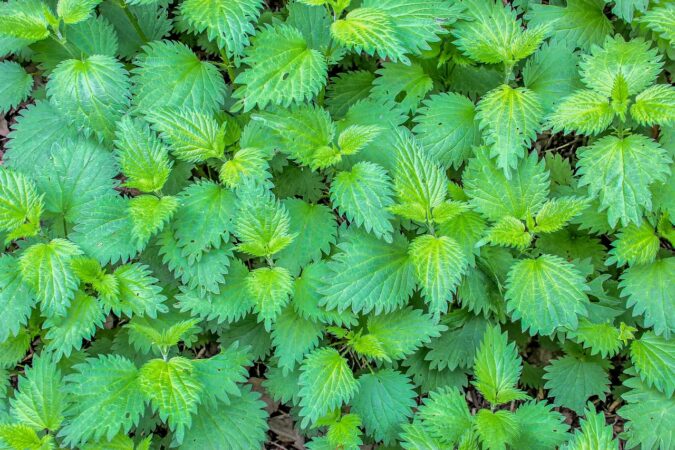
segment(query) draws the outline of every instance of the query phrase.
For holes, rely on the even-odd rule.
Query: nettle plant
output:
[[[509,2],[486,0],[11,0],[0,3],[0,107],[11,129],[0,149],[0,449],[251,449],[264,447],[324,449],[393,448],[416,449],[669,449],[675,447],[675,257],[673,165],[675,90],[671,84],[675,7],[666,0],[516,0]],[[284,413],[293,419],[295,430],[268,426],[269,418]]]

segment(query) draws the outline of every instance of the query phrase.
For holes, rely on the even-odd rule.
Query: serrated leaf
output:
[[[193,110],[169,108],[154,109],[147,114],[146,118],[160,134],[172,150],[173,155],[178,159],[189,162],[202,162],[210,158],[222,158],[225,145],[225,128],[219,125],[217,121],[209,115]]]
[[[448,305],[457,286],[466,268],[467,262],[461,248],[457,242],[446,236],[439,236],[425,235],[415,238],[411,243],[408,251],[416,273],[417,278],[422,288],[425,299],[428,303],[430,311],[437,315],[446,312]]]
[[[639,225],[630,224],[626,227],[621,228],[615,239],[612,243],[613,248],[608,252],[610,256],[607,261],[607,264],[611,264],[616,263],[618,267],[626,264],[633,265],[648,264],[653,262],[657,255],[660,245],[659,239],[653,227],[647,221],[642,221]]]
[[[583,277],[574,266],[559,257],[545,254],[535,259],[523,259],[514,264],[509,272],[505,296],[507,303],[507,309],[514,319],[521,319],[523,330],[528,329],[531,334],[551,335],[558,327],[576,328],[578,321],[578,316],[585,316],[587,312],[588,297],[585,292],[588,288]]]
[[[504,216],[497,221],[488,231],[486,238],[491,243],[497,245],[514,247],[522,250],[528,247],[532,241],[533,235],[525,229],[525,224],[521,221],[511,216]]]
[[[254,302],[254,310],[258,316],[258,322],[263,322],[267,331],[271,330],[272,324],[276,319],[288,301],[293,288],[292,282],[292,278],[288,270],[282,267],[264,267],[253,270],[248,274],[246,282],[249,294],[252,298]]]
[[[8,112],[12,108],[17,106],[26,99],[33,87],[34,81],[31,75],[26,72],[18,63],[9,61],[0,62],[0,113]],[[0,25],[2,22],[1,15],[0,17]]]
[[[97,6],[103,0],[59,0],[56,7],[56,11],[59,17],[67,24],[74,24],[86,20]]]
[[[241,199],[236,219],[234,232],[241,243],[236,247],[242,252],[259,257],[269,257],[287,247],[298,235],[290,233],[290,215],[282,203],[275,199],[271,193],[262,190],[251,196]]]
[[[191,416],[196,413],[200,394],[203,387],[198,379],[191,361],[182,357],[174,357],[167,361],[160,359],[155,359],[146,363],[138,372],[138,382],[143,393],[150,401],[153,409],[157,411],[161,420],[167,422],[177,441],[181,443],[186,429],[190,428],[192,424]]]
[[[547,118],[547,125],[552,128],[554,132],[561,131],[567,134],[574,132],[593,135],[599,134],[608,128],[611,124],[614,117],[614,112],[606,95],[601,94],[591,90],[579,90],[564,98],[560,103]]]
[[[373,87],[371,90],[371,97],[380,101],[397,101],[404,110],[415,112],[419,104],[426,95],[433,87],[433,80],[424,70],[420,64],[384,63],[382,68],[375,72],[379,75],[373,82]]]
[[[44,12],[45,5],[39,0],[11,0],[2,4],[0,8],[0,33],[6,35],[32,41],[36,41],[47,38],[49,35],[48,22]]]
[[[129,97],[130,82],[127,72],[119,61],[113,57],[105,55],[94,55],[82,60],[69,59],[63,62],[54,69],[47,84],[47,93],[51,101],[81,133],[88,135],[93,132],[101,139],[110,140],[114,139],[115,124],[121,117],[130,102]]]
[[[415,288],[414,270],[408,254],[408,240],[402,235],[396,232],[391,245],[358,229],[350,228],[341,239],[338,245],[341,252],[333,256],[329,266],[331,273],[326,280],[331,280],[320,291],[324,296],[321,303],[331,309],[337,309],[339,313],[349,308],[356,313],[360,312],[367,313],[374,310],[376,314],[391,311],[404,305]]]
[[[613,430],[611,426],[607,424],[605,416],[602,412],[596,413],[591,409],[586,409],[584,417],[580,422],[580,429],[576,431],[570,440],[566,445],[561,446],[561,450],[582,450],[592,448],[611,450],[617,450],[619,447],[619,443],[613,439]]]
[[[168,196],[158,197],[150,195],[142,195],[131,199],[129,203],[129,211],[133,224],[133,237],[139,241],[139,246],[144,247],[153,235],[162,230],[165,224],[173,217],[174,213],[178,207],[179,202],[176,197]]]
[[[314,424],[322,416],[352,399],[359,389],[358,384],[346,360],[334,348],[321,348],[309,354],[305,359],[301,367],[301,373],[299,378],[300,392],[300,415],[302,419],[301,426],[305,427],[309,424]]]
[[[498,326],[487,328],[480,346],[476,354],[474,366],[474,372],[476,380],[473,384],[491,404],[497,405],[526,398],[527,394],[516,387],[522,370],[522,362],[514,342],[509,343],[506,333],[502,333]]]
[[[216,66],[206,61],[202,61],[184,44],[172,41],[155,41],[145,45],[143,53],[138,54],[134,61],[136,68],[132,70],[134,86],[133,91],[133,103],[141,112],[149,112],[164,107],[181,108],[208,113],[220,110],[224,101],[226,85]]]
[[[116,355],[102,355],[74,366],[75,372],[65,377],[66,383],[66,392],[71,400],[69,407],[66,411],[66,422],[59,433],[67,445],[75,445],[91,440],[98,440],[103,437],[110,440],[119,432],[128,433],[132,426],[138,424],[141,416],[145,410],[145,401],[140,387],[138,369],[126,358]]]
[[[619,220],[624,227],[630,223],[640,224],[643,212],[652,210],[650,185],[656,182],[665,180],[670,170],[668,166],[671,157],[654,141],[645,136],[632,134],[625,137],[607,136],[595,141],[592,145],[578,149],[578,172],[581,176],[580,186],[587,186],[591,195],[599,198],[602,210],[606,209],[609,223],[612,228]]]
[[[226,161],[221,167],[219,171],[219,178],[225,185],[231,188],[235,188],[241,184],[246,178],[251,179],[261,182],[269,177],[267,156],[264,151],[256,148],[242,148],[235,153],[232,158]]]
[[[673,122],[675,114],[675,87],[663,84],[656,84],[646,89],[637,95],[633,104],[630,108],[630,114],[638,123],[644,126],[652,126],[657,124],[661,124],[665,125]]]
[[[469,411],[466,400],[461,392],[456,388],[444,388],[430,393],[429,397],[423,401],[423,403],[418,410],[418,415],[421,420],[423,429],[432,437],[437,439],[451,448],[456,444],[460,442],[464,436],[472,427],[474,423],[474,419]]]
[[[234,1],[212,0],[188,0],[180,4],[181,18],[188,23],[192,31],[199,33],[206,31],[209,40],[217,42],[219,48],[226,50],[228,56],[241,55],[244,49],[249,43],[249,36],[255,33],[253,23],[257,21],[263,4],[262,0],[238,0]]]
[[[548,201],[542,205],[535,218],[536,224],[533,231],[543,233],[551,233],[561,229],[572,219],[580,214],[589,204],[588,200],[584,198],[572,197],[560,197]]]
[[[419,142],[431,156],[445,166],[458,167],[473,154],[472,147],[480,144],[480,132],[476,118],[476,107],[470,99],[462,95],[454,93],[444,93],[436,95],[432,95],[430,99],[423,102],[424,106],[418,109],[417,114],[413,119],[416,123],[413,129]]]
[[[318,346],[320,340],[323,335],[323,326],[319,323],[305,319],[298,314],[292,306],[287,306],[281,313],[276,320],[272,333],[272,341],[275,347],[275,355],[278,359],[278,365],[285,374],[293,370],[296,364],[301,362],[308,353]]]
[[[598,396],[600,400],[604,400],[609,388],[610,383],[608,370],[611,365],[609,362],[598,357],[591,357],[585,356],[581,358],[572,355],[568,355],[551,361],[544,369],[546,373],[543,377],[546,381],[545,387],[549,390],[549,396],[553,397],[553,403],[558,406],[564,406],[571,409],[579,414],[583,412],[587,400],[592,396]]]
[[[168,156],[168,150],[155,134],[150,130],[149,126],[139,120],[135,120],[126,115],[118,122],[117,127],[115,145],[116,149],[115,153],[121,169],[127,179],[124,183],[125,186],[137,189],[143,192],[153,192],[161,190],[168,178],[171,170],[172,164]]]
[[[6,169],[3,166],[0,170],[0,230],[8,233],[5,239],[5,244],[14,239],[33,236],[40,231],[40,219],[44,205],[43,198],[39,195],[35,185],[31,180],[21,173]]]
[[[525,155],[525,149],[534,141],[541,128],[540,124],[543,114],[543,109],[536,93],[526,88],[512,88],[507,85],[503,85],[485,94],[476,107],[476,118],[479,122],[485,142],[490,145],[490,156],[497,159],[497,166],[505,171],[508,176],[510,169],[516,169],[518,160]]]
[[[38,431],[46,429],[53,432],[58,430],[64,418],[63,414],[67,401],[64,390],[64,385],[60,371],[49,356],[45,355],[34,358],[32,364],[18,380],[18,389],[16,395],[11,401],[12,414],[22,423],[27,425]]]
[[[621,330],[609,323],[594,323],[585,318],[581,318],[576,329],[569,332],[567,336],[578,342],[583,344],[584,348],[589,348],[591,355],[595,355],[599,353],[603,358],[611,357],[620,351],[623,346],[621,338]]]
[[[515,448],[526,448],[532,450],[547,450],[561,445],[566,441],[568,436],[567,431],[569,427],[564,421],[564,416],[558,412],[553,410],[553,406],[542,402],[534,401],[530,401],[518,407],[515,412],[515,418],[519,426],[519,434],[511,440],[511,445]]]
[[[525,220],[529,214],[539,210],[546,200],[549,192],[549,175],[542,160],[538,160],[536,153],[532,153],[526,158],[520,161],[516,170],[512,172],[509,179],[490,158],[487,149],[476,149],[475,158],[471,159],[463,175],[464,188],[470,203],[476,210],[490,220],[497,221],[502,217],[510,215],[518,219]]]
[[[248,48],[243,62],[250,66],[234,79],[236,83],[242,85],[234,93],[235,97],[242,99],[245,111],[251,110],[256,105],[262,109],[269,104],[288,106],[293,103],[297,103],[313,98],[326,83],[326,62],[323,55],[317,51],[308,47],[306,40],[296,28],[284,25],[264,28],[253,40],[253,45]]]
[[[640,339],[636,340],[631,344],[630,355],[635,368],[640,377],[645,384],[650,387],[654,387],[665,394],[667,397],[671,397],[675,388],[675,377],[672,375],[675,370],[675,343],[668,339],[658,336],[651,332],[646,332]]]
[[[16,336],[20,333],[20,328],[26,324],[31,314],[31,311],[37,300],[30,288],[21,277],[21,272],[19,261],[11,255],[4,254],[0,256],[0,310],[5,312],[0,316],[0,342],[4,342],[11,336]]]
[[[505,450],[507,445],[520,434],[519,424],[515,417],[514,413],[506,410],[492,411],[485,409],[480,409],[476,415],[475,420],[475,429],[483,445],[491,449],[500,449]]]
[[[633,266],[624,271],[620,278],[621,295],[628,298],[627,307],[633,307],[633,315],[644,315],[645,326],[652,327],[656,334],[669,338],[675,330],[675,319],[671,313],[675,307],[675,294],[672,288],[671,283],[675,276],[675,258],[658,259],[650,264]]]
[[[69,241],[57,238],[47,243],[34,244],[23,252],[19,260],[23,279],[32,287],[41,303],[41,308],[47,316],[63,315],[74,296],[78,285],[78,281],[70,265],[70,261],[73,257],[83,253],[76,245]]]
[[[386,241],[391,242],[393,229],[391,222],[393,217],[386,208],[393,204],[393,189],[390,178],[382,167],[374,163],[364,161],[354,165],[350,171],[342,171],[337,174],[331,185],[330,192],[332,205],[341,213],[345,215],[349,221],[359,227],[363,226],[366,231],[374,233],[378,238],[382,238]]]
[[[113,274],[117,281],[119,292],[117,297],[109,299],[105,302],[105,306],[117,314],[125,314],[128,318],[134,315],[156,317],[158,312],[166,312],[167,308],[163,303],[167,298],[161,294],[162,288],[156,284],[158,280],[152,276],[148,266],[138,263],[121,265],[116,268]]]

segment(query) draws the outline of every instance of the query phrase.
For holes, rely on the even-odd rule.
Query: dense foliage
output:
[[[675,89],[670,83],[675,37],[675,6],[666,0],[330,0],[11,0],[0,3],[0,105],[11,129],[0,152],[0,418],[0,449],[255,449],[273,441],[276,448],[355,449],[362,445],[394,449],[671,449],[675,447],[675,197],[672,168],[675,151]],[[280,427],[280,416],[291,418],[295,429]]]

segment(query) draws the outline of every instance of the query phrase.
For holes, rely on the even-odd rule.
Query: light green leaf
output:
[[[179,8],[182,20],[186,21],[192,31],[199,33],[206,31],[209,40],[217,42],[219,48],[225,49],[227,56],[241,55],[245,47],[249,45],[249,36],[255,33],[254,24],[258,18],[263,4],[263,0],[238,0],[234,1],[222,0],[187,0],[182,2]]]
[[[392,241],[393,227],[391,223],[393,217],[387,209],[393,204],[393,189],[390,178],[382,167],[374,163],[363,161],[354,165],[350,171],[342,171],[337,174],[331,185],[330,192],[332,205],[352,223],[357,226],[363,228],[388,242]]]
[[[74,296],[78,285],[78,280],[70,265],[70,260],[75,256],[83,253],[76,245],[69,241],[57,238],[47,243],[41,243],[35,244],[26,249],[19,259],[23,280],[33,288],[41,304],[42,311],[48,316],[63,315]]]
[[[4,342],[11,336],[15,336],[19,334],[20,328],[26,324],[37,299],[27,283],[22,279],[20,266],[18,260],[9,254],[4,254],[0,256],[0,310],[5,311],[0,317],[0,342]]]
[[[505,450],[510,443],[520,434],[519,424],[513,412],[506,410],[501,410],[494,412],[487,409],[480,409],[475,418],[475,429],[481,441],[485,447],[494,450]]]
[[[302,418],[301,427],[305,427],[309,424],[315,424],[319,418],[350,400],[357,393],[359,386],[346,360],[334,348],[321,348],[313,352],[306,357],[301,367],[301,373],[299,378],[300,392],[300,414]]]
[[[533,238],[532,234],[525,229],[525,224],[521,221],[511,216],[505,216],[501,218],[488,230],[486,238],[489,242],[496,245],[514,247],[518,249],[523,250],[529,246]]]
[[[45,15],[45,10],[46,6],[41,0],[10,0],[0,5],[0,34],[6,35],[31,41],[37,41],[49,37],[48,21]]]
[[[166,312],[168,309],[163,303],[167,298],[161,294],[162,288],[156,284],[158,280],[152,276],[148,266],[138,263],[121,265],[116,268],[113,274],[117,281],[119,292],[119,296],[112,299],[108,299],[105,303],[106,307],[111,309],[117,315],[123,314],[130,318],[134,315],[156,317],[158,312]]]
[[[44,205],[43,198],[39,195],[35,185],[29,178],[18,172],[0,167],[0,231],[7,232],[5,244],[14,239],[33,236],[40,231],[40,219]]]
[[[10,402],[13,416],[23,423],[38,431],[46,429],[53,432],[58,430],[64,418],[63,414],[67,403],[67,398],[64,391],[64,385],[60,371],[52,359],[46,355],[33,357],[32,366],[26,368],[24,375],[18,378],[18,390],[15,397]]]
[[[289,304],[281,313],[276,320],[272,333],[272,341],[275,347],[275,355],[278,359],[278,365],[286,374],[295,368],[296,363],[300,363],[304,359],[305,355],[317,347],[323,335],[323,325],[301,317]]]
[[[593,405],[590,403],[584,413],[584,417],[580,422],[580,429],[576,431],[569,442],[565,445],[561,446],[561,450],[579,450],[594,449],[619,450],[619,442],[613,439],[613,430],[611,426],[607,424],[605,416],[603,412],[595,413],[591,408]]]
[[[673,374],[675,371],[675,343],[669,339],[656,335],[651,332],[647,332],[639,339],[634,341],[631,345],[630,353],[631,359],[637,372],[642,380],[648,387],[654,387],[667,395],[665,396],[671,397],[675,388],[675,377]]]
[[[273,321],[275,322],[281,311],[288,302],[293,286],[292,278],[288,270],[282,267],[262,267],[252,271],[248,274],[246,282],[249,294],[252,298],[254,302],[254,310],[258,316],[258,322],[263,322],[267,331],[271,330]]]
[[[637,95],[635,99],[635,103],[630,107],[630,114],[638,123],[644,126],[652,126],[658,124],[668,125],[673,122],[675,115],[675,89],[672,85],[656,84],[646,89]]]
[[[102,0],[59,0],[57,4],[56,11],[59,17],[67,24],[74,24],[86,20]]]
[[[611,124],[614,117],[614,112],[609,101],[607,96],[591,90],[579,90],[564,98],[560,103],[547,118],[547,126],[553,129],[554,132],[562,131],[566,134],[576,132],[585,134],[596,135],[607,129]]]
[[[0,64],[0,113],[9,112],[10,109],[18,106],[21,102],[25,100],[30,93],[33,87],[34,81],[32,76],[26,72],[22,66],[15,62],[9,61],[2,61]],[[2,22],[1,15],[0,17],[0,25]]]
[[[131,199],[129,203],[129,211],[133,224],[133,237],[138,240],[139,246],[144,247],[153,235],[162,230],[164,226],[173,216],[177,208],[179,203],[177,198],[170,196],[156,197],[152,195],[142,195]]]
[[[397,101],[404,110],[415,112],[419,104],[426,95],[433,87],[433,81],[430,76],[426,73],[421,65],[417,64],[389,63],[384,63],[382,68],[375,72],[379,75],[373,82],[373,87],[371,91],[371,97],[379,101]]]
[[[329,281],[320,291],[324,296],[321,303],[331,309],[336,309],[340,312],[349,309],[356,313],[367,313],[374,310],[376,314],[391,311],[406,304],[415,287],[415,274],[408,253],[408,240],[399,233],[394,234],[393,242],[389,244],[353,227],[344,232],[338,247],[341,251],[334,256],[329,264],[330,274],[325,280]]]
[[[649,264],[655,260],[660,246],[660,241],[653,227],[647,221],[642,221],[639,225],[631,224],[625,227],[621,228],[612,244],[613,248],[608,252],[610,256],[607,260],[607,264],[618,264],[616,266]]]
[[[580,318],[577,328],[568,332],[568,337],[579,343],[583,343],[584,348],[589,348],[592,355],[600,354],[604,358],[611,357],[620,351],[623,346],[621,330],[610,323],[594,323],[585,318]]]
[[[448,305],[457,286],[466,269],[467,262],[461,248],[457,242],[446,236],[423,235],[414,239],[411,243],[408,251],[424,296],[429,306],[430,311],[437,315],[446,312]]]
[[[454,93],[445,93],[432,96],[423,102],[424,106],[418,109],[418,113],[413,119],[416,123],[413,129],[421,145],[434,159],[446,166],[458,167],[473,154],[472,147],[480,144],[480,133],[476,116],[475,106],[470,99],[462,95]]]
[[[567,327],[575,330],[578,323],[578,316],[585,316],[587,312],[588,297],[585,292],[588,288],[585,283],[584,277],[578,272],[575,266],[557,256],[545,254],[535,259],[523,259],[514,264],[509,272],[505,296],[507,303],[507,309],[513,319],[521,319],[523,330],[528,329],[531,334],[551,335],[558,327]]]
[[[245,111],[251,110],[256,105],[262,109],[269,104],[288,106],[293,103],[299,103],[313,98],[326,83],[327,68],[324,56],[316,50],[309,48],[305,39],[298,29],[285,25],[279,25],[272,27],[265,27],[253,40],[253,45],[248,48],[243,62],[250,67],[237,76],[235,83],[242,85],[233,93],[236,98],[242,99]]]
[[[82,60],[71,59],[63,62],[54,69],[47,84],[47,94],[51,101],[68,119],[81,132],[88,136],[93,132],[101,139],[110,140],[114,139],[115,124],[121,117],[130,103],[129,94],[130,84],[128,74],[121,63],[113,57],[105,55],[94,55]]]
[[[510,442],[513,448],[519,448],[533,450],[547,450],[559,446],[565,442],[568,436],[567,431],[569,428],[564,421],[565,417],[560,413],[553,410],[553,406],[549,405],[544,402],[531,401],[519,406],[515,412],[515,418],[519,426],[519,434],[514,438]]]
[[[508,176],[509,170],[517,168],[518,160],[525,155],[525,150],[534,141],[541,128],[540,124],[543,116],[543,109],[538,96],[535,92],[525,88],[513,88],[505,84],[483,95],[477,106],[476,118],[479,122],[485,142],[490,145],[490,156],[497,159],[497,166],[503,170]]]
[[[561,229],[572,219],[580,214],[583,210],[587,208],[589,203],[587,199],[575,197],[560,197],[545,202],[535,217],[536,225],[532,231],[542,233],[551,233]]]
[[[631,135],[625,137],[607,136],[595,141],[592,145],[580,148],[577,152],[578,159],[578,172],[581,176],[580,186],[587,186],[591,195],[599,197],[602,210],[606,209],[609,223],[612,228],[619,220],[623,226],[633,223],[637,224],[641,223],[643,212],[652,210],[650,185],[656,182],[665,180],[669,172],[670,157],[656,142],[642,135]]]

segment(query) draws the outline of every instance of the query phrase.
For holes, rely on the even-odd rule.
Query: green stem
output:
[[[61,35],[59,32],[58,35],[50,34],[49,38],[50,38],[64,48],[73,59],[79,59],[78,55],[74,53],[71,47],[67,42]]]
[[[235,77],[236,77],[234,72],[232,63],[231,62],[223,50],[221,50],[220,53],[221,58],[223,62],[222,66],[225,67],[226,70],[231,83],[234,83]]]
[[[65,240],[66,239],[68,239],[68,232],[66,220],[65,216],[62,217],[62,222],[64,233]]]

